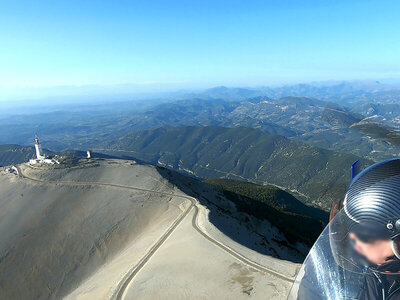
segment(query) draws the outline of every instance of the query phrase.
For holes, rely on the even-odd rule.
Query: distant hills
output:
[[[211,88],[198,92],[192,92],[181,95],[181,97],[190,98],[199,98],[208,100],[211,99],[215,99],[224,100],[230,102],[241,101],[249,98],[261,96],[265,96],[267,89],[265,88],[254,88],[234,87],[218,86]]]
[[[390,126],[394,127],[398,129],[400,126],[400,103],[368,103],[363,105],[359,106],[353,108],[352,111],[359,113],[363,115],[373,122],[378,122]],[[400,98],[399,95],[398,99]]]
[[[343,105],[348,105],[352,107],[361,105],[367,103],[395,103],[400,95],[400,86],[399,82],[385,82],[370,80],[360,80],[356,81],[317,82],[304,84],[297,84],[274,87],[241,88],[220,86],[193,93],[186,93],[181,96],[188,98],[194,97],[206,99],[223,99],[229,101],[240,101],[248,98],[261,96],[276,99],[284,97],[306,97],[319,99],[339,103]]]
[[[273,184],[290,190],[307,202],[328,209],[332,199],[341,198],[349,181],[349,171],[351,164],[359,157],[349,154],[339,153],[319,148],[288,139],[282,136],[267,134],[257,130],[248,128],[227,128],[211,126],[203,127],[184,126],[172,128],[159,128],[130,134],[103,145],[107,153],[113,155],[131,155],[143,160],[187,173],[202,178],[218,178],[222,177],[235,179],[246,180],[262,184]],[[369,160],[361,159],[364,166],[371,164]]]
[[[3,117],[0,126],[0,144],[10,144],[31,145],[34,134],[38,132],[45,148],[55,151],[61,151],[67,149],[83,149],[94,148],[105,141],[109,141],[130,133],[159,127],[186,126],[248,127],[257,129],[269,134],[277,134],[333,151],[350,153],[376,161],[395,156],[400,153],[400,146],[391,142],[386,135],[374,136],[361,129],[365,127],[353,126],[361,122],[373,122],[399,128],[400,114],[398,104],[389,103],[375,104],[367,102],[370,96],[365,96],[365,104],[360,105],[346,106],[336,103],[318,100],[314,98],[288,96],[280,98],[275,98],[255,93],[253,89],[235,89],[220,87],[206,91],[209,94],[187,95],[193,97],[140,109],[129,108],[129,103],[111,104],[101,109],[86,107],[81,111],[62,111],[32,115],[28,118],[24,116]],[[230,98],[229,93],[244,96]]]
[[[370,134],[353,125],[363,120],[364,116],[343,106],[314,99],[302,97],[286,97],[276,100],[272,100],[267,97],[256,97],[238,102],[227,102],[220,100],[209,100],[195,99],[179,101],[175,103],[168,103],[157,106],[132,119],[129,123],[133,131],[164,126],[179,126],[184,125],[201,126],[246,127],[257,129],[269,134],[278,134],[319,147],[339,152],[353,153],[358,156],[365,157],[375,160],[379,160],[398,155],[400,149],[398,145],[389,143],[385,136],[378,138],[371,139]]]

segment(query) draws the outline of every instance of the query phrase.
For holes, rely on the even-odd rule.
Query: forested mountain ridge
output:
[[[262,184],[273,184],[287,189],[301,196],[309,203],[328,209],[332,199],[342,197],[349,180],[349,172],[351,164],[359,158],[350,154],[339,153],[315,147],[301,142],[293,141],[282,136],[267,134],[254,129],[246,128],[228,128],[211,126],[203,127],[184,126],[171,128],[159,128],[133,133],[103,145],[107,153],[115,155],[129,154],[142,160],[164,166],[203,178],[218,178],[223,177],[250,181]],[[361,159],[364,166],[371,164],[369,160]]]

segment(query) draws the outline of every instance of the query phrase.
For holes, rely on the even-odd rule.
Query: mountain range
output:
[[[352,107],[305,97],[287,97],[275,99],[265,96],[259,96],[237,101],[229,101],[222,99],[213,99],[195,98],[159,104],[143,110],[129,109],[128,103],[110,106],[102,110],[62,111],[52,113],[34,114],[29,117],[23,116],[2,117],[0,128],[0,143],[5,144],[31,145],[33,136],[38,133],[46,148],[56,151],[68,149],[86,149],[95,147],[105,141],[109,141],[130,133],[152,128],[176,126],[211,126],[255,128],[269,134],[278,134],[298,141],[302,141],[318,147],[339,152],[350,153],[376,161],[399,155],[400,148],[388,134],[376,135],[375,127],[385,126],[394,133],[397,129],[399,120],[397,104],[375,104],[371,103]],[[371,130],[364,131],[366,122]]]
[[[346,187],[349,182],[349,172],[351,164],[360,158],[354,155],[335,152],[288,139],[282,136],[267,134],[254,129],[240,127],[236,128],[228,128],[211,126],[201,127],[185,126],[181,127],[151,129],[124,136],[111,142],[105,143],[102,148],[95,150],[114,155],[130,155],[151,163],[157,164],[201,178],[228,178],[244,180],[262,184],[272,184],[287,189],[308,203],[328,209],[332,200],[343,196]],[[361,163],[366,166],[373,162],[362,158]]]

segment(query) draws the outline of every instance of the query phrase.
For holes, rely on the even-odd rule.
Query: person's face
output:
[[[359,239],[356,234],[350,232],[349,237],[353,241],[355,250],[360,254],[364,256],[367,260],[376,265],[380,265],[385,263],[387,258],[394,255],[393,251],[391,247],[391,240],[381,240],[377,239],[369,242],[364,242]]]

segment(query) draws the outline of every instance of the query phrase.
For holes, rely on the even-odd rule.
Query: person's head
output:
[[[381,265],[387,263],[388,258],[395,256],[394,252],[392,248],[392,241],[385,239],[373,239],[364,241],[357,236],[357,234],[350,232],[349,236],[350,240],[353,245],[354,249],[361,255],[367,259],[371,263],[377,265]]]

